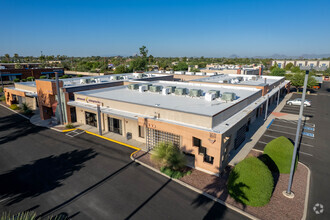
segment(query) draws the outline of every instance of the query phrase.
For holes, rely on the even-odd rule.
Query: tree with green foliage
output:
[[[169,142],[159,142],[154,148],[151,157],[152,160],[158,163],[163,167],[170,168],[168,169],[175,170],[179,170],[185,167],[186,163],[186,159],[183,153],[180,151],[178,147],[174,146],[173,143]]]
[[[130,62],[130,66],[129,68],[133,71],[143,71],[147,70],[147,59],[140,57],[138,57]]]
[[[293,64],[292,63],[288,63],[285,67],[285,70],[290,70],[293,66]]]
[[[20,79],[18,78],[16,78],[13,80],[15,83],[20,82]]]
[[[139,48],[140,54],[142,57],[143,58],[147,58],[148,52],[148,48],[147,50],[146,46],[141,46],[143,47]]]
[[[271,71],[270,75],[275,76],[285,76],[286,71],[285,70],[278,67],[277,68],[273,68]]]
[[[188,64],[184,62],[179,62],[177,65],[173,66],[173,70],[176,71],[187,71],[188,69]]]
[[[40,79],[47,79],[47,77],[43,75],[38,78]]]
[[[125,73],[129,72],[125,65],[120,65],[116,67],[114,73],[116,74]]]
[[[190,72],[200,72],[200,69],[196,68],[192,68],[191,67]]]
[[[273,66],[270,67],[270,71],[271,71],[275,68],[279,68],[277,63],[275,62]]]
[[[264,150],[264,154],[269,156],[273,162],[274,162],[277,167],[278,171],[281,173],[290,173],[292,158],[294,147],[291,141],[285,137],[283,136],[274,139],[267,144]],[[298,158],[297,157],[296,163],[298,162]]]
[[[294,73],[298,73],[302,72],[299,66],[295,66],[291,68],[291,72]]]
[[[35,78],[31,76],[32,77],[27,77],[26,80],[29,81],[34,81],[35,79]]]
[[[305,73],[294,73],[290,79],[292,87],[293,85],[299,92],[299,89],[303,87],[304,83],[305,75]],[[309,75],[308,77],[307,88],[312,88],[318,84],[316,80],[313,76]]]
[[[10,55],[9,54],[5,54],[5,59],[6,57],[7,62],[10,62]]]
[[[274,182],[272,174],[267,165],[265,164],[259,159],[255,157],[248,157],[243,160],[236,165],[230,173],[227,186],[230,196],[238,202],[244,205],[249,205],[255,207],[259,207],[268,204],[272,195],[273,190],[274,186]]]

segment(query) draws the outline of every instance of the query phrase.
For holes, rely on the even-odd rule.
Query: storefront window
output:
[[[108,117],[109,131],[115,133],[122,135],[122,120],[121,120],[114,118]]]
[[[97,127],[97,120],[96,115],[95,113],[85,112],[86,122],[86,124],[94,127]]]

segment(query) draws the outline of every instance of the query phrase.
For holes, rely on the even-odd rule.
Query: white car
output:
[[[290,105],[301,105],[302,101],[302,100],[301,98],[297,98],[292,100],[287,101],[287,104]],[[305,107],[310,106],[311,106],[311,102],[309,100],[305,100],[304,105]]]

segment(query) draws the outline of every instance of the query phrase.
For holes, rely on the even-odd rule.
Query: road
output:
[[[8,211],[15,213],[29,210],[34,211],[42,217],[53,215],[61,215],[76,219],[245,219],[245,217],[186,188],[130,160],[129,156],[134,150],[96,137],[85,133],[72,138],[62,133],[32,125],[25,119],[0,106],[0,211]]]

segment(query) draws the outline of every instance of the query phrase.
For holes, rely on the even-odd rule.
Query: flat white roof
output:
[[[285,77],[267,76],[244,75],[236,74],[219,74],[217,75],[208,77],[194,80],[192,81],[204,82],[221,83],[225,83],[242,85],[263,86],[267,84],[271,85],[283,79]],[[266,82],[265,84],[265,80],[266,78]]]
[[[98,98],[118,101],[147,106],[161,108],[171,110],[207,116],[212,116],[238,103],[252,95],[260,91],[260,89],[244,87],[229,86],[192,83],[179,82],[163,81],[152,81],[154,82],[139,81],[138,84],[147,84],[158,85],[163,87],[170,86],[176,86],[176,88],[199,89],[203,90],[203,95],[200,97],[191,97],[188,95],[179,96],[174,94],[164,95],[160,92],[156,93],[148,91],[146,92],[139,92],[139,90],[131,90],[126,86],[120,86],[100,89],[77,92],[75,94]],[[220,90],[221,95],[225,92],[232,92],[236,94],[236,100],[225,102],[219,98],[212,101],[205,100],[204,94],[210,90]]]
[[[165,76],[160,74],[142,73],[127,73],[123,74],[115,74],[100,76],[96,76],[76,77],[72,78],[58,79],[64,83],[63,88],[68,88],[80,86],[87,86],[93,84],[110,83],[108,82],[124,81],[141,79],[146,78],[159,77],[163,77]],[[91,82],[82,83],[80,82],[83,80],[88,80]],[[43,80],[48,80],[53,81],[55,80],[47,79],[40,79]],[[142,78],[141,74],[143,74]]]

